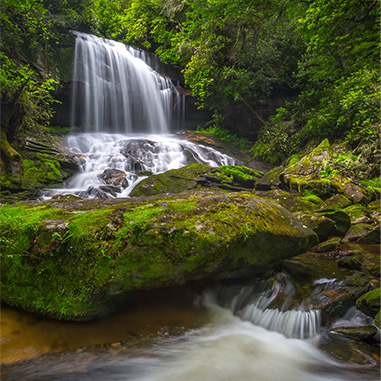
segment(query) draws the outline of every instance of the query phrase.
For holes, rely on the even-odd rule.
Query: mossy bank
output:
[[[51,317],[68,320],[88,320],[106,315],[114,308],[116,299],[138,290],[151,289],[184,283],[189,280],[208,279],[221,279],[252,275],[270,268],[284,259],[304,252],[317,243],[317,235],[304,226],[289,212],[280,205],[249,193],[226,193],[209,191],[171,196],[142,197],[134,199],[84,200],[60,200],[47,203],[36,202],[1,207],[2,243],[2,265],[1,270],[2,300],[8,304]]]

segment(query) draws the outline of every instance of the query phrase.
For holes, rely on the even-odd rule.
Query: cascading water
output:
[[[281,333],[289,338],[298,338],[303,339],[312,338],[316,336],[320,333],[321,319],[319,310],[304,308],[303,303],[296,308],[290,309],[290,302],[294,295],[295,291],[293,284],[290,279],[283,274],[278,274],[277,279],[271,287],[258,296],[258,294],[253,287],[243,287],[233,298],[229,306],[230,310],[244,321],[249,321],[255,325],[259,326],[271,331],[275,331]],[[280,299],[282,302],[278,309],[273,306],[279,303]]]
[[[152,133],[167,133],[172,125],[173,116],[182,112],[182,98],[169,78],[160,75],[144,62],[145,56],[143,52],[117,42],[82,33],[74,32],[76,36],[73,75],[72,120],[73,126],[82,126],[88,131],[105,131],[121,133],[143,132]],[[173,121],[178,123],[178,117]],[[174,115],[173,110],[178,110]]]
[[[180,129],[184,115],[184,98],[177,90],[170,79],[159,74],[146,64],[152,60],[144,52],[117,42],[82,33],[74,32],[76,38],[73,76],[72,125],[84,129],[85,133],[71,134],[67,140],[68,148],[82,159],[81,171],[67,182],[64,188],[42,191],[42,197],[50,197],[56,194],[72,193],[84,198],[95,197],[127,197],[136,184],[145,178],[147,173],[156,174],[187,165],[189,156],[193,161],[213,166],[241,164],[238,161],[211,148],[200,146],[168,134],[170,130]],[[118,184],[113,180],[118,176]]]
[[[331,356],[329,351],[319,349],[320,343],[328,340],[319,336],[289,337],[280,326],[276,329],[267,329],[241,317],[241,311],[254,303],[259,309],[275,311],[272,307],[277,298],[281,300],[288,299],[285,305],[296,301],[292,298],[293,283],[281,274],[268,290],[265,283],[242,287],[238,285],[222,287],[207,291],[197,299],[207,324],[184,331],[184,326],[180,334],[172,334],[166,329],[158,335],[145,339],[134,335],[132,341],[97,347],[90,346],[41,357],[34,360],[17,363],[1,369],[4,374],[13,380],[87,380],[180,381],[218,380],[261,381],[374,381],[379,379],[379,368],[377,360],[365,354],[365,365],[345,364]],[[295,326],[306,318],[308,314],[292,319]],[[182,311],[177,309],[175,316],[169,316],[177,322]],[[160,313],[154,318],[155,324],[161,324]],[[347,343],[344,350],[348,350]]]
[[[190,160],[212,166],[229,165],[237,165],[238,161],[211,148],[198,145],[167,135],[129,135],[98,133],[71,134],[67,140],[68,146],[72,152],[81,155],[83,159],[82,170],[67,182],[65,188],[46,191],[45,195],[51,196],[55,194],[69,193],[78,195],[83,198],[94,197],[127,197],[135,186],[146,177],[148,173],[156,174],[184,167]],[[110,181],[107,177],[111,177]]]

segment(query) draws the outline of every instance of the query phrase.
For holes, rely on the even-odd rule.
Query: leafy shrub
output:
[[[235,134],[231,134],[230,131],[215,124],[209,127],[205,128],[203,128],[198,126],[196,130],[196,131],[205,133],[213,135],[217,137],[221,140],[229,143],[235,146],[241,150],[244,151],[248,150],[249,145],[249,141],[245,138],[239,137]]]

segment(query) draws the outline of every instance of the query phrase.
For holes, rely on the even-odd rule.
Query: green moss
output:
[[[227,177],[227,182],[231,183],[232,180],[240,184],[244,184],[247,182],[254,181],[263,176],[263,173],[243,166],[220,166],[216,172],[217,176],[223,179],[223,175]]]
[[[35,207],[16,206],[1,208],[4,249],[2,253],[2,297],[5,302],[58,318],[81,320],[108,313],[112,297],[139,289],[147,289],[182,283],[189,279],[199,279],[215,274],[254,267],[261,272],[264,267],[278,263],[282,258],[302,252],[316,243],[316,236],[310,231],[303,228],[293,216],[275,204],[247,193],[233,194],[219,194],[179,197],[153,198],[112,203],[103,208],[99,201],[79,202],[72,207],[74,201],[62,201],[52,202],[53,207],[46,204]],[[63,205],[71,205],[69,210],[62,209]]]
[[[293,155],[288,159],[287,166],[291,166],[299,161],[299,155],[295,154]]]
[[[317,205],[322,204],[323,200],[319,197],[316,195],[312,193],[307,191],[304,196],[301,197],[301,199],[312,202],[313,203]]]
[[[365,216],[366,208],[364,205],[358,204],[353,204],[343,209],[344,212],[350,216],[351,221],[354,221],[359,218]]]
[[[58,180],[60,176],[60,165],[57,161],[44,158],[40,158],[40,162],[35,162],[31,160],[27,159],[23,159],[21,166],[23,176],[31,183],[35,185],[39,183],[45,183],[49,180]]]
[[[362,295],[356,302],[356,307],[361,311],[370,316],[374,316],[378,313],[380,309],[380,305],[381,297],[380,288],[379,288]]]
[[[147,196],[168,193],[180,193],[184,191],[194,189],[198,187],[219,187],[225,189],[234,189],[247,188],[252,189],[257,179],[262,176],[262,173],[243,166],[222,166],[217,168],[195,163],[182,168],[168,171],[162,174],[151,176],[138,184],[131,193],[132,196]]]
[[[381,311],[380,309],[374,318],[374,323],[379,329],[381,328],[380,325],[381,315]]]

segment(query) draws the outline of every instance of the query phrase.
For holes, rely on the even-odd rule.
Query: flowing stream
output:
[[[220,286],[197,291],[190,286],[151,294],[126,310],[103,320],[89,323],[67,323],[42,320],[14,310],[5,310],[2,338],[2,380],[88,380],[191,381],[216,380],[303,381],[307,380],[322,381],[378,380],[379,372],[376,348],[365,343],[358,344],[331,334],[320,327],[319,312],[303,308],[305,302],[295,305],[293,280],[279,278],[274,282],[243,285]],[[262,312],[263,320],[247,319],[244,314],[253,306]],[[350,311],[345,320],[359,319],[359,312]],[[277,317],[277,324],[270,324],[272,317],[265,318],[267,310]],[[305,312],[301,314],[286,314],[293,311]]]

